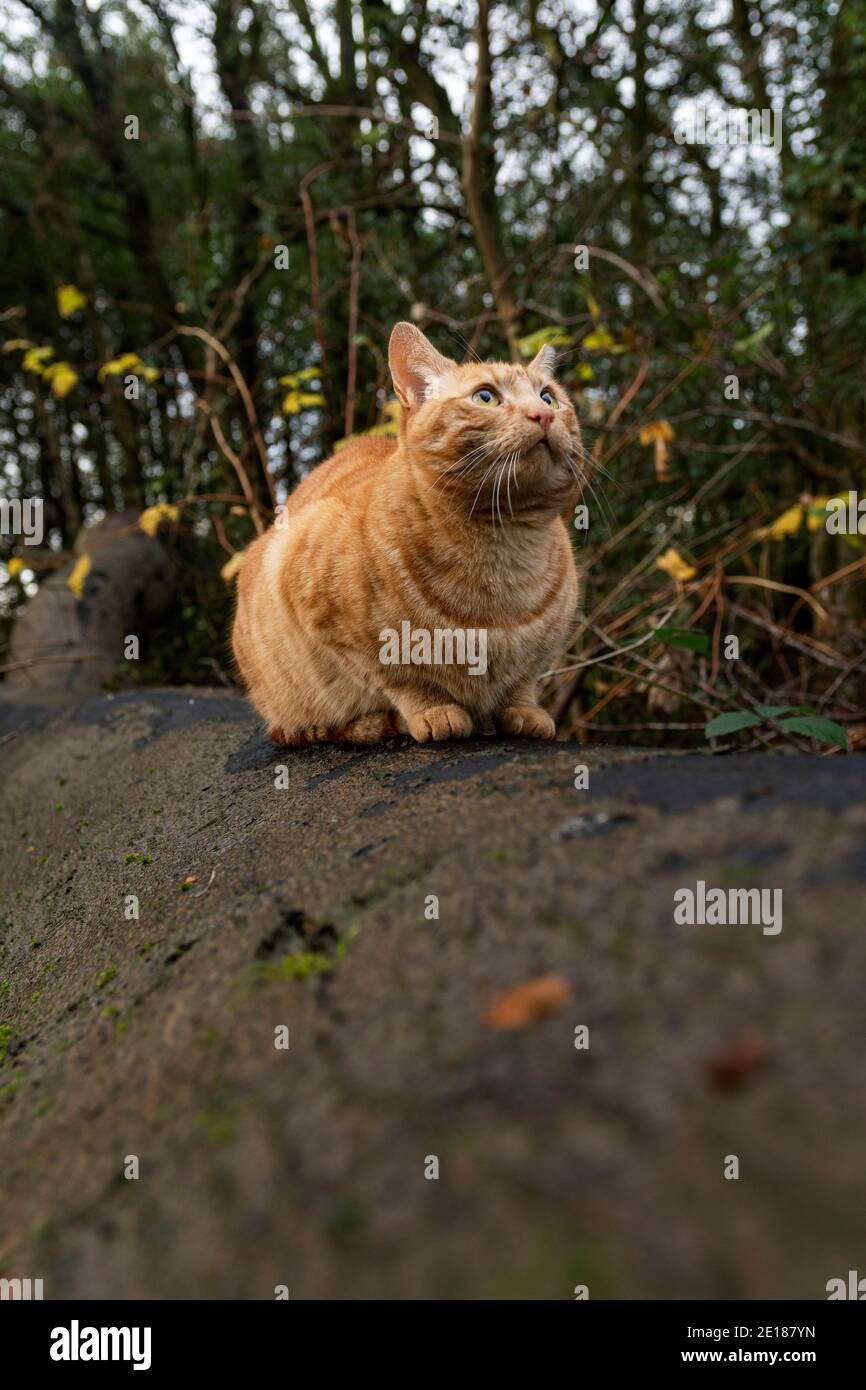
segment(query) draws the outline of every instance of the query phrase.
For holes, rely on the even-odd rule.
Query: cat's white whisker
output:
[[[516,486],[516,479],[517,465],[519,456],[515,453],[510,460],[507,481],[507,502],[510,514],[513,518],[514,514],[511,498],[511,479],[513,470]]]
[[[447,481],[452,480],[457,483],[488,457],[493,446],[486,442],[484,444],[474,447],[435,477],[430,485],[420,496],[424,497],[438,485],[444,485]]]
[[[487,469],[484,474],[474,497],[472,506],[469,513],[470,519],[473,514],[487,478],[494,472],[500,461],[502,455],[497,455],[493,462]]]

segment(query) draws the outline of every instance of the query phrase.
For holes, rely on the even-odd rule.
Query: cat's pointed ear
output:
[[[549,344],[544,344],[529,364],[527,370],[535,370],[544,375],[553,375],[557,355],[555,349]]]
[[[408,322],[399,322],[392,331],[389,344],[389,365],[396,393],[402,404],[408,408],[438,395],[438,386],[444,376],[453,370],[454,364],[437,351],[420,330]]]

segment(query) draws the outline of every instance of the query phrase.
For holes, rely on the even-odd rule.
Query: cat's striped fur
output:
[[[295,746],[324,741],[367,743],[407,730],[418,741],[467,735],[489,718],[502,733],[552,738],[554,722],[537,704],[536,680],[566,645],[576,605],[577,579],[569,533],[559,513],[580,494],[583,456],[575,410],[552,375],[548,348],[526,367],[505,363],[455,363],[441,356],[413,325],[399,323],[392,333],[389,357],[394,386],[403,407],[398,440],[370,436],[349,444],[312,472],[295,490],[277,524],[250,547],[240,572],[232,648],[250,696],[277,742]],[[459,665],[382,665],[382,633],[409,621],[414,629],[486,629],[487,670],[478,675]]]

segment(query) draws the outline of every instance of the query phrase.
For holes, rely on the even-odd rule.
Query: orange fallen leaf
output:
[[[857,752],[866,753],[866,723],[860,723],[849,727],[849,752]]]
[[[769,1061],[770,1051],[765,1038],[756,1031],[747,1031],[735,1038],[721,1051],[706,1060],[705,1067],[709,1079],[718,1089],[733,1090],[741,1088],[756,1070],[760,1070]]]
[[[568,981],[560,974],[548,974],[503,992],[494,999],[485,1012],[483,1022],[487,1028],[495,1030],[508,1030],[524,1028],[540,1020],[558,1013],[572,998],[572,990]]]

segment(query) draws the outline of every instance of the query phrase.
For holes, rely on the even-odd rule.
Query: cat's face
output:
[[[412,449],[412,460],[431,475],[431,485],[479,518],[506,524],[510,519],[557,511],[578,494],[585,467],[579,427],[574,407],[551,373],[553,353],[545,348],[526,366],[509,363],[456,363],[440,355],[414,325],[398,324],[392,334],[389,357],[396,393],[404,406],[403,437]]]

